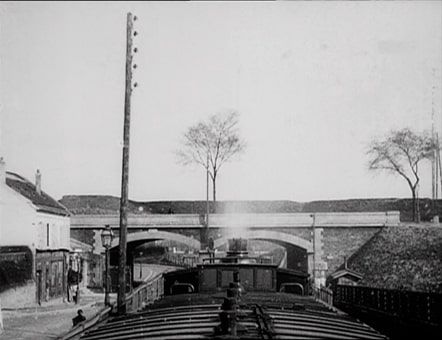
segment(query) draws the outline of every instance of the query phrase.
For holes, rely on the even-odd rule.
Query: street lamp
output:
[[[105,249],[106,249],[105,254],[105,304],[106,306],[110,305],[109,296],[110,287],[109,273],[110,261],[109,250],[112,244],[112,242],[114,235],[110,227],[110,225],[106,225],[104,230],[102,231],[101,236],[102,244]]]

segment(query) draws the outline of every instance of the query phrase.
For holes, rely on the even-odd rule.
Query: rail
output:
[[[106,307],[97,313],[91,318],[79,324],[66,333],[56,339],[59,340],[70,340],[77,339],[87,330],[94,326],[98,323],[108,318],[110,313],[111,313],[112,307]]]
[[[328,288],[322,286],[319,288],[313,288],[313,294],[316,300],[321,301],[328,305],[329,306],[333,306],[333,295],[334,295],[332,290]]]
[[[163,273],[159,273],[159,274],[142,284],[131,292],[130,294],[126,296],[126,311],[129,313],[138,311],[148,305],[153,303],[156,300],[162,297],[164,293],[164,282]]]
[[[353,308],[395,317],[405,321],[416,322],[433,325],[441,325],[442,321],[442,294],[419,292],[385,289],[357,286],[337,285],[334,290],[334,304],[339,308],[346,309],[345,307]]]
[[[162,297],[164,292],[164,284],[163,273],[159,273],[159,274],[145,282],[135,289],[130,294],[126,296],[126,312],[128,313],[135,312],[154,302],[156,300]],[[57,338],[59,340],[71,340],[78,339],[83,333],[96,325],[96,324],[105,320],[110,316],[115,305],[115,302],[110,306],[105,308],[96,314],[91,318],[81,323],[63,335]]]

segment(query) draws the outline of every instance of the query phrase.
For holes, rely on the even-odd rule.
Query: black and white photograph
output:
[[[439,339],[442,326],[442,0],[337,0],[273,1],[0,1],[0,340],[269,339]]]

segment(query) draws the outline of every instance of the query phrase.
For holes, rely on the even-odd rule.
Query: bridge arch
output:
[[[309,253],[313,253],[313,243],[297,236],[290,234],[282,232],[273,231],[257,230],[250,230],[243,233],[241,233],[241,237],[247,239],[266,240],[275,241],[279,243],[286,243],[305,249]],[[223,237],[219,238],[214,241],[214,247],[217,248],[227,243],[229,237]]]
[[[157,240],[168,240],[178,242],[186,245],[191,248],[200,249],[200,241],[190,237],[175,233],[163,231],[144,231],[140,232],[128,233],[127,238],[127,243],[141,244],[145,242]],[[119,238],[115,238],[112,243],[111,249],[117,248],[119,245]]]

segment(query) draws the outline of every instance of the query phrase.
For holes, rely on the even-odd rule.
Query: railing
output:
[[[136,288],[133,292],[126,296],[126,312],[128,313],[135,312],[152,303],[164,295],[164,284],[163,273],[159,273],[158,275]],[[94,326],[98,323],[108,318],[115,306],[115,303],[110,306],[104,308],[90,319],[87,320],[79,324],[63,335],[57,338],[59,340],[72,340],[77,339],[87,330]]]
[[[321,288],[313,288],[313,294],[316,300],[322,301],[323,302],[330,306],[333,306],[333,295],[334,295],[332,290],[328,288],[324,287],[319,287]]]
[[[148,281],[140,285],[140,286],[133,290],[133,292],[126,296],[126,310],[128,313],[135,312],[140,310],[146,306],[153,303],[156,300],[162,297],[164,293],[164,282],[163,273],[161,273],[156,276]]]
[[[112,309],[112,307],[106,307],[97,313],[91,318],[79,324],[66,333],[58,337],[57,336],[57,340],[69,340],[78,339],[84,332],[103,320],[107,319]]]
[[[300,295],[304,295],[304,287],[299,283],[282,283],[280,288],[279,292],[285,292]]]
[[[354,286],[337,285],[334,291],[334,304],[339,308],[349,307],[396,317],[404,321],[414,321],[428,324],[437,325],[442,323],[442,294],[429,293],[375,288]]]
[[[166,253],[166,259],[171,263],[178,266],[184,267],[186,268],[195,267],[198,262],[198,256],[196,255],[192,255],[177,253],[172,253],[168,252],[170,253]]]
[[[317,227],[337,226],[341,227],[399,225],[400,219],[400,215],[399,211],[389,211],[385,212],[341,212],[305,213],[242,213],[220,214],[211,214],[210,219],[210,227],[215,228],[238,227],[242,226],[246,227],[263,228],[294,227],[310,227],[313,223],[313,215]],[[185,228],[203,228],[201,215],[193,214],[129,214],[128,219],[128,228],[159,228],[171,228],[175,227],[180,229]],[[96,215],[75,215],[71,216],[71,228],[96,228],[108,224],[115,228],[119,225],[119,214],[102,215],[98,214]]]

